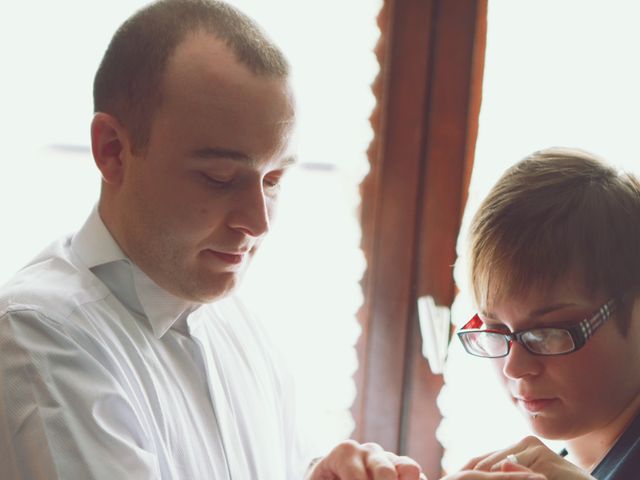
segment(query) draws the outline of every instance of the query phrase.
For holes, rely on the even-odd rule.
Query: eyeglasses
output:
[[[562,327],[547,326],[506,333],[500,330],[482,329],[483,322],[477,314],[456,334],[469,354],[480,357],[495,358],[508,356],[513,341],[520,343],[527,351],[535,355],[561,355],[571,353],[583,347],[593,335],[611,316],[615,309],[615,300],[610,300],[600,308],[592,316],[573,325]]]

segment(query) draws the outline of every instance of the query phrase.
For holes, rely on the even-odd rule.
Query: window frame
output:
[[[451,306],[456,292],[452,268],[456,258],[456,245],[468,190],[478,129],[486,35],[487,0],[462,0],[454,2],[443,0],[385,0],[378,19],[381,34],[376,53],[382,70],[372,88],[378,103],[371,117],[374,137],[369,150],[370,172],[361,185],[362,248],[368,261],[363,281],[364,303],[359,313],[363,333],[357,346],[359,368],[354,377],[358,392],[352,411],[356,423],[355,440],[377,442],[387,449],[411,456],[421,464],[429,478],[439,478],[441,471],[442,448],[434,434],[442,418],[435,402],[443,384],[442,375],[432,374],[422,354],[416,299],[431,294],[439,305]]]

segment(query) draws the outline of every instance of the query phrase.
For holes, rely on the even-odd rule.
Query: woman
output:
[[[632,175],[623,175],[584,151],[554,148],[532,154],[506,172],[490,192],[472,221],[470,249],[471,277],[478,313],[457,333],[468,354],[493,359],[509,397],[527,419],[535,436],[565,441],[566,449],[557,454],[532,436],[504,450],[477,457],[448,479],[525,478],[535,471],[549,480],[570,479],[628,480],[640,478],[640,234],[640,182]]]

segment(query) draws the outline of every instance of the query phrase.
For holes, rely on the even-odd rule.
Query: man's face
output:
[[[640,391],[640,350],[637,346],[640,339],[640,302],[636,302],[631,326],[626,337],[621,334],[614,314],[581,349],[569,354],[556,356],[535,356],[526,351],[522,345],[513,342],[509,356],[494,360],[510,398],[527,418],[534,432],[542,437],[554,439],[574,439],[590,433],[601,433],[630,412],[635,413],[638,407],[638,395]],[[603,295],[589,295],[574,278],[570,276],[549,292],[542,293],[534,291],[518,299],[502,299],[487,307],[480,315],[488,327],[517,331],[541,326],[574,323],[589,317],[609,299]]]
[[[180,298],[196,301],[207,301],[223,296],[233,288],[263,236],[267,233],[277,199],[279,180],[293,159],[290,144],[294,121],[293,100],[286,80],[256,76],[246,67],[238,63],[232,53],[216,38],[205,34],[194,34],[180,44],[168,63],[164,78],[161,103],[152,119],[150,141],[141,155],[130,154],[120,195],[118,212],[121,224],[123,249],[156,283]]]

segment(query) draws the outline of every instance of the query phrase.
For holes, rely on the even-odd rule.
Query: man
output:
[[[523,478],[532,470],[550,480],[563,479],[632,480],[640,476],[640,271],[640,182],[633,176],[618,172],[591,154],[575,149],[554,148],[534,153],[508,170],[491,191],[474,218],[471,227],[471,278],[479,313],[457,333],[466,350],[474,356],[492,358],[509,397],[527,419],[534,435],[566,442],[561,456],[545,447],[536,437],[528,437],[514,446],[470,460],[465,470],[448,478],[459,479]]]
[[[269,227],[282,176],[295,159],[290,143],[295,121],[294,104],[288,80],[288,65],[281,53],[252,21],[225,3],[206,0],[165,0],[149,5],[126,21],[114,36],[98,70],[94,85],[95,114],[91,127],[92,154],[103,178],[99,204],[79,232],[52,245],[16,275],[2,291],[0,302],[0,444],[4,479],[300,479],[306,467],[299,459],[288,386],[258,326],[231,293]],[[305,474],[308,479],[419,479],[420,469],[414,461],[383,451],[378,445],[346,441],[314,463]]]

